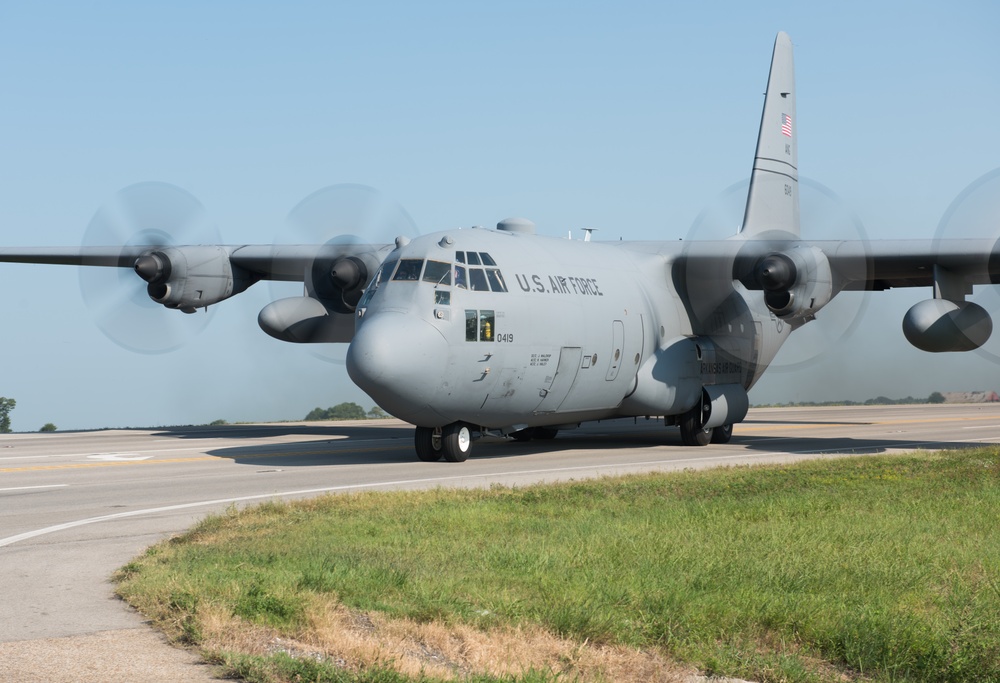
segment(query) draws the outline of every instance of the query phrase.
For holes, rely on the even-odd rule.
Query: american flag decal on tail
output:
[[[782,118],[781,131],[785,136],[792,137],[792,122],[791,117],[786,114],[782,113]]]

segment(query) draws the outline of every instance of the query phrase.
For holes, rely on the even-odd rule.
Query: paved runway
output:
[[[0,568],[4,584],[3,615],[0,625],[0,668],[13,680],[96,680],[79,672],[87,655],[143,672],[143,680],[178,680],[178,666],[187,680],[211,680],[205,667],[193,667],[191,655],[147,645],[154,640],[140,617],[114,598],[108,575],[152,543],[181,531],[208,513],[277,496],[302,497],[328,491],[531,483],[620,473],[783,461],[830,455],[950,448],[1000,443],[1000,404],[753,410],[728,445],[685,449],[676,430],[653,420],[617,420],[562,433],[555,440],[518,443],[487,439],[475,443],[472,459],[464,463],[420,463],[414,458],[411,427],[396,421],[229,426],[206,428],[0,435]],[[121,669],[120,681],[130,678],[129,669]]]

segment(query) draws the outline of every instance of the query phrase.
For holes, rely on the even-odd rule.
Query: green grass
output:
[[[661,652],[709,672],[762,680],[966,681],[1000,679],[1000,449],[808,462],[796,465],[639,476],[514,489],[380,493],[333,496],[292,504],[273,503],[208,519],[183,537],[156,547],[120,571],[120,594],[189,642],[199,643],[198,605],[212,604],[244,619],[294,635],[309,627],[308,606],[325,597],[358,610],[449,624],[464,622],[483,628],[529,622],[566,637],[595,644],[620,644]],[[310,674],[301,680],[398,680],[393,678],[325,678]]]

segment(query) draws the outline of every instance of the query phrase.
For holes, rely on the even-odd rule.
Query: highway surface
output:
[[[560,434],[555,440],[518,443],[484,438],[475,444],[473,458],[463,464],[417,462],[412,449],[412,428],[395,420],[341,423],[315,423],[0,435],[0,569],[3,579],[3,618],[0,622],[0,668],[6,680],[87,681],[100,680],[214,680],[193,654],[165,646],[139,615],[113,597],[110,573],[153,543],[182,531],[206,514],[275,497],[291,498],[357,490],[517,484],[632,472],[788,461],[801,458],[1000,444],[1000,404],[967,405],[754,409],[736,430],[731,444],[683,448],[678,431],[653,420],[603,422]]]

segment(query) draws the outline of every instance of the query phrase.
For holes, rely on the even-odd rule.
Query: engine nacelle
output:
[[[957,303],[946,299],[931,299],[919,302],[909,309],[904,317],[902,325],[905,337],[916,348],[929,352],[958,352],[974,350],[982,346],[992,334],[992,321],[987,311],[977,304],[970,302]]]
[[[777,316],[786,319],[801,319],[811,317],[831,300],[833,295],[833,280],[830,264],[824,253],[816,247],[795,247],[784,251],[772,253],[762,257],[754,264],[751,278],[752,288],[764,290],[767,307]]]
[[[329,310],[322,302],[309,296],[285,298],[272,302],[262,309],[258,316],[258,323],[262,330],[271,336],[282,341],[301,343],[351,342],[355,329],[354,315],[348,313],[341,313]]]
[[[232,265],[227,250],[218,246],[185,246],[159,248],[141,256],[135,261],[134,269],[139,276],[148,283],[147,292],[152,300],[169,308],[174,308],[190,313],[200,308],[217,303],[243,291],[256,281],[249,273]]]
[[[346,314],[353,313],[370,280],[381,264],[384,255],[372,250],[366,250],[354,245],[348,255],[345,250],[345,245],[338,243],[328,243],[319,250],[313,262],[308,268],[305,280],[306,294],[322,301],[325,307],[337,313]]]

